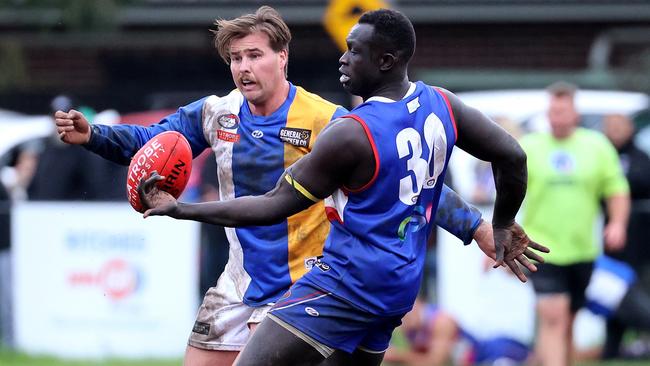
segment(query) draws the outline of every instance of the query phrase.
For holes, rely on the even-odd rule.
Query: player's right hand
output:
[[[177,200],[172,195],[165,191],[158,189],[156,185],[159,182],[165,179],[164,177],[159,175],[156,171],[153,171],[148,178],[142,177],[137,188],[141,203],[145,209],[143,216],[145,218],[152,216],[172,216],[178,207]]]
[[[60,110],[55,112],[54,117],[58,135],[63,142],[70,144],[84,144],[89,142],[91,135],[90,123],[81,112],[72,109],[68,112],[64,112]]]

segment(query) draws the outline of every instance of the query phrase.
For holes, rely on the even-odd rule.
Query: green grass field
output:
[[[29,356],[24,354],[12,352],[4,350],[0,350],[0,365],[5,366],[173,366],[182,365],[182,359],[156,360],[144,360],[140,361],[111,359],[101,360],[68,360],[43,356]]]
[[[0,365],[5,366],[173,366],[182,365],[182,359],[160,360],[144,360],[140,361],[108,359],[99,361],[92,360],[66,360],[50,357],[30,356],[4,350],[0,350]],[[648,361],[624,362],[623,361],[601,362],[580,363],[576,366],[646,366],[650,365],[650,360]]]

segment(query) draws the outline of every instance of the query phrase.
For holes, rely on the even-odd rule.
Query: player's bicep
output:
[[[457,146],[472,155],[482,160],[491,162],[507,160],[526,156],[516,140],[507,132],[480,111],[462,102],[457,96],[447,91],[443,91],[450,101],[456,120],[458,133]]]
[[[319,199],[326,198],[339,188],[346,184],[358,163],[359,149],[365,140],[365,135],[359,135],[357,122],[349,120],[338,120],[329,125],[321,134],[310,153],[300,159],[287,170],[293,181],[298,183],[313,196]]]

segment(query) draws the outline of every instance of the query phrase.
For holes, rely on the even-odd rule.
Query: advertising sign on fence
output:
[[[30,353],[42,353],[65,357],[182,357],[198,306],[198,223],[155,217],[144,220],[126,204],[99,203],[25,203],[15,206],[13,213],[13,246],[14,323],[16,343],[20,350]]]

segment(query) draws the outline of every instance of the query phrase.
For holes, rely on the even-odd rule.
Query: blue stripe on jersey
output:
[[[273,189],[284,170],[284,144],[279,138],[279,130],[286,125],[288,111],[296,93],[296,87],[291,85],[288,98],[279,109],[269,116],[256,116],[251,113],[247,103],[243,104],[239,119],[248,122],[239,124],[240,141],[233,146],[232,163],[233,180],[236,197],[264,194]],[[270,226],[258,227],[253,226],[235,229],[244,252],[244,269],[256,279],[251,282],[244,296],[248,305],[260,305],[272,299],[280,298],[287,286],[277,286],[278,283],[290,284],[291,280],[287,267],[288,259],[287,224],[286,220],[281,223]],[[269,288],[279,289],[276,294],[267,293]],[[263,259],[268,258],[276,263],[270,264]]]

